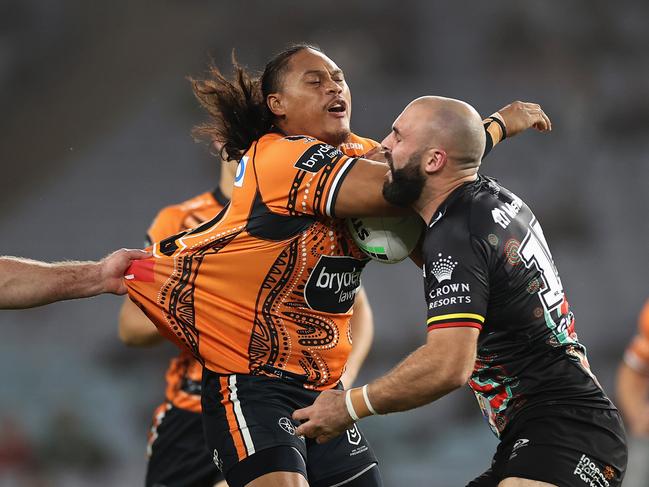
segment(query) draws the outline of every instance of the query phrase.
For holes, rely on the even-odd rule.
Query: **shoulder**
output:
[[[513,220],[523,205],[522,201],[491,178],[480,176],[475,182],[469,183],[457,189],[441,206],[428,225],[425,238],[424,249],[430,247],[435,248],[441,244],[447,247],[463,247],[467,248],[478,242],[488,243],[496,237],[500,238],[505,229],[499,224],[501,211]]]
[[[189,215],[195,212],[203,210],[210,210],[218,205],[211,192],[205,192],[180,203],[167,206],[161,209],[156,215],[147,232],[150,240],[157,241],[174,234],[184,229],[184,222]]]
[[[371,139],[361,137],[355,134],[351,133],[346,142],[340,145],[341,150],[347,155],[353,157],[359,157],[364,155],[375,148],[380,147],[380,143]]]
[[[274,170],[284,167],[289,167],[310,172],[317,172],[329,163],[335,163],[344,156],[341,150],[315,138],[304,135],[285,136],[273,133],[266,135],[259,139],[253,153],[256,165],[272,164]]]

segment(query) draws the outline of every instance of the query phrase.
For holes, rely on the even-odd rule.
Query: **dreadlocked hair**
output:
[[[307,49],[323,52],[318,47],[307,44],[295,44],[274,56],[268,63],[260,77],[253,76],[237,62],[234,51],[232,55],[233,76],[228,80],[212,62],[204,79],[189,78],[195,97],[210,116],[208,121],[194,127],[191,134],[198,140],[204,140],[220,148],[220,154],[223,160],[239,160],[255,141],[270,131],[275,119],[266,102],[267,95],[280,91],[282,77],[292,56],[301,51]]]

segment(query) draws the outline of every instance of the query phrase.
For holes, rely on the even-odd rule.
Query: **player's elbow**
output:
[[[458,361],[451,367],[446,375],[446,388],[450,391],[463,387],[467,384],[473,371],[473,363],[466,363]]]

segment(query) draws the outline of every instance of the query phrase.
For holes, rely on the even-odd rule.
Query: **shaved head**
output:
[[[416,125],[416,135],[422,147],[438,147],[446,152],[450,161],[458,165],[460,169],[478,168],[485,146],[485,134],[480,115],[471,105],[459,100],[436,96],[425,96],[416,99],[407,106],[401,116]]]
[[[464,181],[475,179],[486,144],[484,129],[480,115],[472,106],[459,100],[436,96],[425,96],[416,99],[408,105],[394,122],[390,134],[383,140],[382,145],[390,170],[383,188],[384,199],[397,206],[412,206],[425,192],[424,199],[435,193]]]

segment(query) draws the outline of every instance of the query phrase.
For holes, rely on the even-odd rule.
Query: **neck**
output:
[[[474,172],[471,174],[457,174],[452,178],[436,183],[434,187],[428,185],[424,188],[424,192],[419,200],[413,205],[413,209],[421,216],[424,221],[428,224],[439,207],[448,197],[454,190],[465,183],[475,181],[478,175]]]
[[[232,189],[233,185],[232,178],[221,177],[219,182],[219,186],[218,186],[220,191],[227,199],[231,199],[232,193]]]

